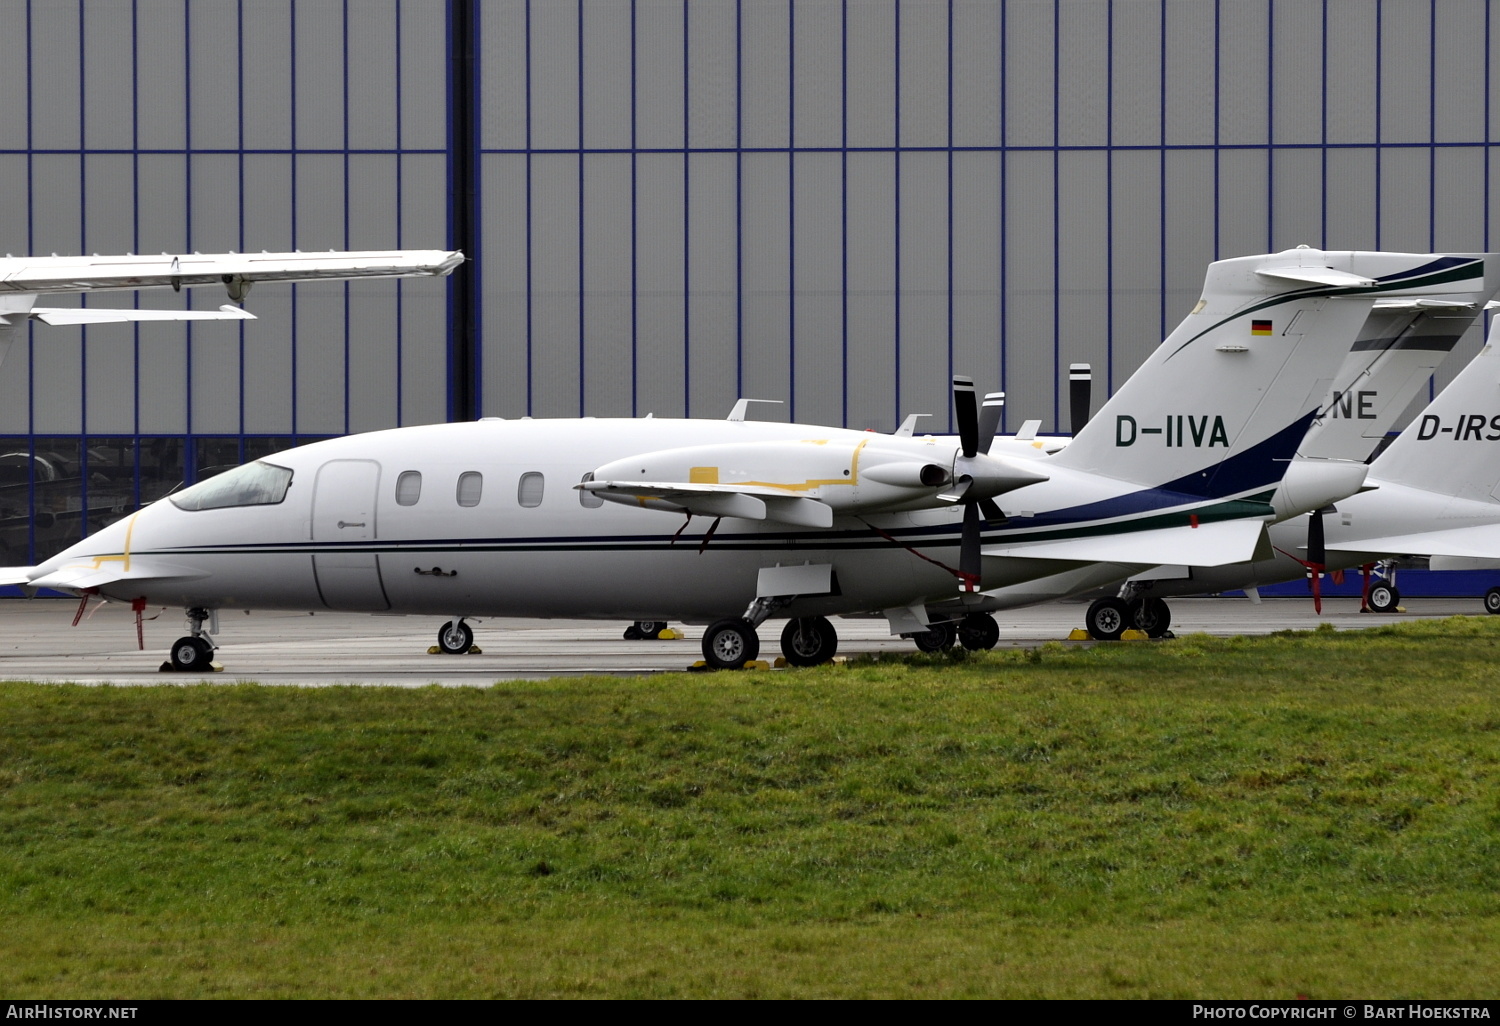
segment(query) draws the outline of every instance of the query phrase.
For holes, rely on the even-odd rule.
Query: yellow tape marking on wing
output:
[[[778,488],[789,491],[807,491],[828,485],[839,485],[854,486],[858,484],[858,465],[861,450],[868,444],[869,439],[864,439],[855,446],[851,458],[849,476],[845,478],[810,479],[800,483],[791,483],[752,481],[742,483],[749,486]],[[826,440],[819,441],[809,440],[812,444],[826,444]]]

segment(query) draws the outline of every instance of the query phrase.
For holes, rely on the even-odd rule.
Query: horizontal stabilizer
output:
[[[1088,537],[1029,542],[1019,541],[982,547],[984,557],[1026,558],[1088,562],[1110,562],[1134,564],[1172,564],[1190,566],[1216,566],[1249,561],[1255,558],[1264,534],[1264,524],[1258,520],[1238,520],[1203,524],[1197,527],[1184,526]]]
[[[50,325],[70,325],[129,322],[216,320],[253,320],[255,316],[242,308],[225,304],[215,311],[192,310],[121,309],[85,308],[33,308],[30,312],[32,317]]]
[[[29,587],[80,590],[103,587],[125,581],[141,581],[173,579],[179,580],[201,578],[209,575],[207,571],[170,564],[131,558],[127,564],[124,558],[100,559],[89,563],[66,566],[40,577],[23,582]]]
[[[1360,275],[1323,266],[1288,266],[1284,267],[1264,267],[1256,269],[1256,274],[1262,277],[1297,282],[1344,287],[1367,287],[1376,283],[1374,279]]]
[[[1500,522],[1489,524],[1470,525],[1455,528],[1373,538],[1357,538],[1341,541],[1328,541],[1325,547],[1330,551],[1354,552],[1397,555],[1410,554],[1483,558],[1500,558]]]

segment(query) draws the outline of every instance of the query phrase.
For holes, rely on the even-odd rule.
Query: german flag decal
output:
[[[1251,327],[1251,334],[1257,336],[1268,336],[1273,334],[1273,324],[1271,320],[1253,320]]]

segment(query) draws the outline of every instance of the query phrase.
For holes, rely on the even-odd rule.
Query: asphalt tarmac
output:
[[[78,603],[58,599],[0,600],[0,679],[123,684],[184,684],[203,680],[313,686],[345,683],[414,686],[430,684],[484,686],[497,680],[597,674],[643,674],[683,670],[700,658],[701,629],[673,624],[687,635],[680,641],[626,641],[621,636],[626,623],[550,620],[471,620],[480,654],[430,655],[440,618],[331,613],[227,613],[221,621],[216,659],[225,668],[206,677],[160,671],[169,645],[187,632],[181,610],[147,610],[144,651],[137,649],[133,618],[128,606],[111,603],[91,607],[77,627],[70,626]],[[1307,599],[1268,599],[1259,604],[1231,597],[1171,600],[1174,633],[1263,634],[1285,629],[1311,629],[1326,621],[1341,630],[1365,628],[1398,620],[1484,614],[1478,599],[1407,599],[1402,614],[1359,614],[1357,599],[1326,599],[1321,618]],[[1085,605],[1056,603],[997,614],[1003,647],[1032,647],[1050,640],[1066,641],[1070,630],[1081,624]],[[914,651],[911,641],[889,636],[884,619],[834,619],[842,655]],[[778,656],[781,621],[770,621],[761,629],[763,659]]]

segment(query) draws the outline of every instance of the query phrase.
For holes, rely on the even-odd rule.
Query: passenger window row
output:
[[[524,473],[519,480],[517,494],[518,505],[525,508],[535,508],[542,504],[545,482],[543,473],[533,471]],[[483,488],[483,476],[480,472],[470,471],[461,474],[457,480],[456,501],[460,507],[475,507],[480,504]],[[420,471],[408,470],[400,473],[397,478],[395,490],[395,502],[401,506],[415,506],[420,499],[422,487],[422,475]],[[602,505],[602,500],[592,493],[584,491],[579,493],[581,504],[589,508],[596,508]],[[592,480],[592,474],[586,474],[583,480]]]

